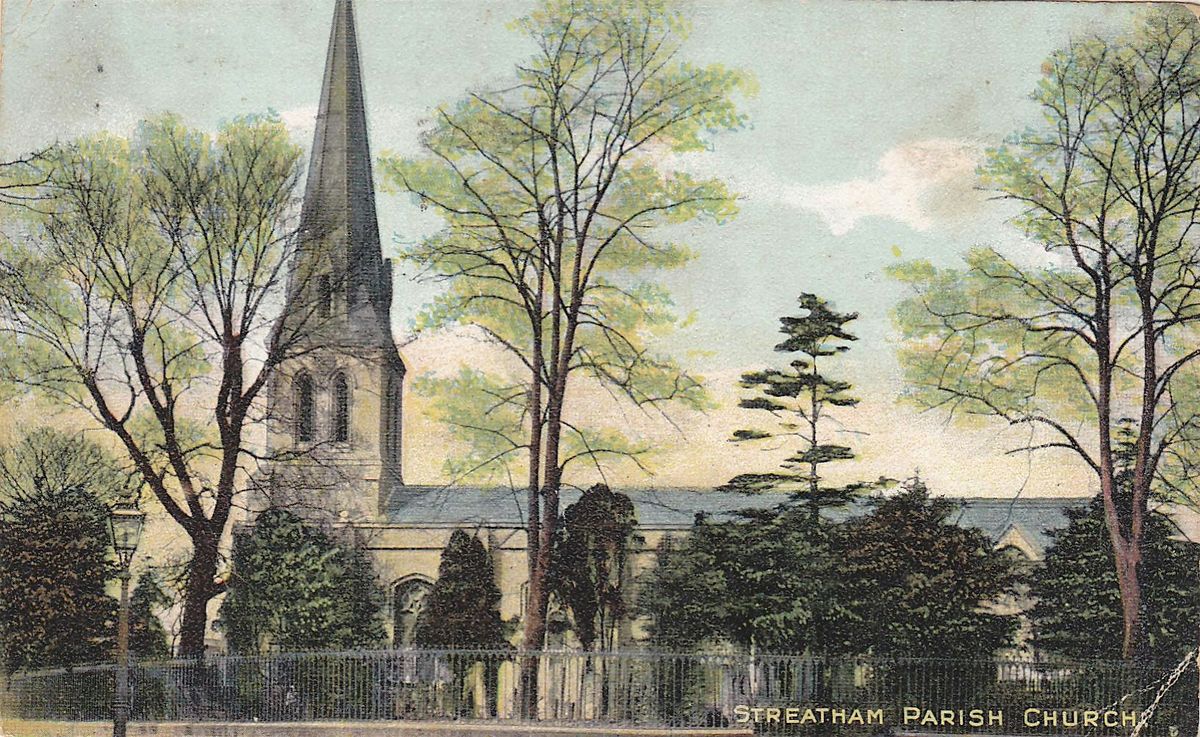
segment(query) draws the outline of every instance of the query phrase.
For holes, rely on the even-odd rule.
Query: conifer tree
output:
[[[551,569],[551,593],[570,611],[574,630],[584,648],[591,650],[599,637],[602,649],[611,649],[615,642],[616,629],[627,613],[625,588],[627,553],[633,540],[637,523],[633,504],[627,495],[611,491],[606,485],[598,484],[586,490],[579,500],[567,508],[556,534],[554,563]]]
[[[784,369],[771,368],[744,373],[739,385],[754,394],[739,401],[739,407],[768,413],[776,422],[773,428],[738,429],[731,439],[736,442],[779,440],[798,443],[798,449],[784,460],[778,472],[740,474],[722,488],[747,492],[778,490],[791,491],[795,500],[803,500],[814,519],[821,506],[844,503],[862,484],[835,487],[824,484],[821,469],[823,464],[855,458],[852,448],[831,441],[831,426],[836,427],[837,421],[829,412],[834,408],[853,408],[860,400],[850,395],[851,384],[823,373],[827,361],[845,352],[856,338],[844,327],[858,317],[858,313],[838,313],[825,300],[813,294],[803,293],[797,298],[803,314],[781,317],[780,331],[787,337],[775,347],[775,351],[795,356]]]
[[[1083,508],[1066,510],[1071,522],[1064,528],[1055,531],[1043,565],[1031,571],[1031,596],[1037,601],[1030,613],[1034,643],[1039,650],[1075,659],[1120,658],[1122,642],[1121,604],[1111,545],[1105,525],[1103,501],[1097,496]],[[1143,620],[1148,655],[1154,658],[1174,658],[1195,644],[1196,624],[1200,619],[1200,586],[1196,578],[1200,546],[1171,538],[1176,531],[1168,517],[1154,511],[1145,519],[1144,552],[1148,574],[1145,579]]]
[[[0,649],[5,655],[2,667],[14,669],[103,661],[110,659],[116,609],[116,601],[106,593],[106,586],[116,572],[111,553],[107,503],[124,493],[126,478],[109,454],[93,442],[45,428],[31,431],[20,440],[0,450]]]
[[[1122,610],[1111,539],[1107,528],[1103,497],[1097,496],[1084,508],[1065,510],[1070,524],[1050,533],[1052,541],[1042,565],[1030,572],[1030,594],[1036,603],[1030,613],[1035,645],[1040,649],[1073,658],[1119,658],[1122,653]],[[1151,657],[1175,657],[1195,644],[1195,623],[1200,620],[1200,583],[1196,577],[1200,546],[1177,538],[1178,529],[1169,517],[1153,509],[1146,517],[1142,533],[1144,566],[1142,620],[1145,654]],[[1127,417],[1116,423],[1115,472],[1116,493],[1113,499],[1121,532],[1128,536],[1132,518],[1132,490],[1136,461],[1137,428]]]
[[[145,571],[139,575],[130,597],[130,651],[139,660],[149,661],[168,659],[171,654],[170,641],[168,635],[159,618],[159,613],[173,603],[171,598],[163,588],[158,576],[152,571]]]
[[[107,661],[111,656],[117,602],[106,593],[106,585],[117,572],[109,556],[108,509],[92,493],[78,487],[42,488],[0,502],[0,640],[4,644],[6,670]]]
[[[495,582],[491,558],[480,540],[461,530],[455,530],[442,554],[437,579],[426,599],[425,607],[418,618],[415,635],[416,642],[427,647],[466,647],[483,648],[500,646],[504,641],[499,611],[500,592]]]
[[[994,550],[984,532],[952,523],[953,502],[932,497],[921,479],[912,479],[899,494],[874,499],[872,512],[852,519],[839,526],[836,545],[843,616],[830,644],[835,649],[849,653],[891,657],[992,658],[998,649],[1010,645],[1017,625],[1016,617],[987,606],[1013,594],[1017,578],[1013,563],[1002,551]]]
[[[729,639],[742,645],[824,653],[833,646],[829,633],[843,616],[840,582],[833,563],[833,525],[820,516],[822,507],[844,504],[852,494],[869,484],[833,486],[823,482],[822,464],[855,458],[851,448],[831,441],[831,435],[839,427],[830,410],[854,407],[859,401],[850,394],[850,383],[827,375],[825,364],[845,351],[856,337],[845,328],[858,313],[839,313],[817,295],[803,293],[798,298],[801,314],[780,318],[780,330],[785,337],[774,350],[793,356],[785,368],[769,368],[742,374],[740,386],[754,393],[738,402],[740,407],[770,414],[775,426],[736,430],[733,442],[772,441],[798,445],[775,472],[739,474],[721,488],[755,494],[774,490],[790,492],[790,500],[769,510],[743,510],[738,519],[716,522],[698,521],[689,539],[677,550],[660,548],[658,565],[642,591],[641,609],[651,616],[653,637],[669,646],[689,646],[705,639]]]
[[[643,580],[638,599],[639,611],[650,618],[649,631],[656,646],[671,649],[684,649],[711,643],[730,642],[747,648],[761,647],[774,652],[825,653],[830,639],[826,633],[835,620],[841,596],[835,560],[822,525],[815,524],[805,510],[794,506],[765,510],[746,510],[733,520],[713,521],[701,515],[683,540],[664,540],[658,548],[656,564]]]

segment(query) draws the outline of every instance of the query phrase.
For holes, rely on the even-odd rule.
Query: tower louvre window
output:
[[[349,381],[344,373],[338,373],[335,377],[333,383],[333,429],[332,434],[334,442],[348,442],[350,438],[350,419],[351,391]]]
[[[384,445],[386,459],[392,462],[399,462],[401,451],[401,413],[402,401],[400,379],[395,376],[390,376],[388,382],[385,411],[386,415]]]
[[[333,295],[331,279],[329,275],[324,274],[317,277],[317,296],[318,302],[317,309],[320,317],[330,317],[332,310],[332,303]]]
[[[295,440],[300,441],[312,441],[314,432],[314,389],[311,377],[306,372],[302,372],[294,379],[294,386]]]

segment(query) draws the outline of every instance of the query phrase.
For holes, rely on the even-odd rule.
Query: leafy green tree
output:
[[[221,607],[219,623],[234,653],[258,654],[272,649],[287,652],[376,646],[384,641],[382,610],[383,593],[376,581],[368,554],[355,544],[336,540],[326,531],[286,510],[272,509],[259,514],[252,529],[235,536],[229,591]]]
[[[545,0],[516,24],[535,50],[511,80],[438,109],[422,140],[427,155],[417,159],[383,158],[382,177],[391,190],[409,193],[444,219],[443,229],[402,253],[419,268],[448,286],[418,321],[422,328],[468,325],[510,355],[516,368],[512,375],[469,373],[439,384],[441,396],[470,395],[475,401],[454,403],[461,413],[441,413],[471,450],[458,471],[512,464],[528,491],[529,589],[523,640],[532,649],[544,644],[554,539],[560,515],[559,494],[564,473],[579,463],[636,457],[646,450],[614,431],[587,425],[587,415],[568,400],[580,382],[598,382],[623,401],[664,410],[672,402],[698,407],[707,401],[699,380],[655,348],[655,339],[678,323],[668,292],[654,278],[662,271],[683,267],[693,257],[689,248],[657,236],[665,227],[705,220],[721,223],[736,214],[735,198],[720,182],[671,169],[659,153],[698,151],[709,146],[713,133],[741,127],[745,119],[733,102],[733,94],[750,89],[747,78],[736,70],[687,62],[683,46],[690,26],[683,7],[665,0]],[[526,662],[524,698],[536,698],[535,661]]]
[[[799,507],[785,506],[772,510],[746,510],[738,519],[717,522],[701,517],[683,539],[666,540],[659,546],[657,562],[642,584],[638,602],[640,611],[650,618],[650,633],[654,643],[667,648],[689,648],[700,644],[724,641],[780,652],[825,652],[829,629],[835,620],[840,588],[826,524]]]
[[[0,640],[3,644],[6,670],[107,661],[111,659],[117,602],[105,592],[108,583],[118,572],[110,557],[107,507],[93,494],[77,486],[58,488],[39,486],[34,491],[11,494],[0,503]]]
[[[618,625],[628,616],[625,586],[629,547],[634,541],[637,522],[633,503],[626,495],[611,491],[606,485],[598,484],[585,491],[580,500],[567,507],[556,538],[554,564],[551,570],[551,592],[570,612],[574,630],[584,649],[591,650],[599,637],[601,649],[610,650],[615,645]]]
[[[251,447],[267,385],[283,363],[302,352],[300,337],[314,333],[320,310],[295,310],[297,318],[281,326],[276,319],[287,289],[287,269],[302,239],[293,237],[302,154],[279,119],[232,118],[214,134],[188,128],[173,116],[145,122],[131,139],[103,133],[56,145],[27,163],[16,183],[24,186],[4,193],[36,200],[36,207],[15,208],[0,246],[0,327],[3,379],[93,419],[120,448],[156,502],[189,538],[192,552],[182,598],[179,651],[186,656],[203,655],[209,603],[225,586],[217,577],[220,541],[230,526],[235,503],[265,457]]]
[[[876,500],[870,513],[847,520],[839,532],[838,556],[844,612],[832,644],[838,649],[852,653],[904,657],[987,658],[1012,641],[1017,618],[991,610],[988,606],[1011,594],[1018,579],[1012,562],[1003,552],[993,550],[988,538],[980,531],[955,525],[949,519],[954,504],[930,497],[923,483],[915,479],[897,494]]]
[[[1030,613],[1034,642],[1038,649],[1071,658],[1120,658],[1122,653],[1121,603],[1110,541],[1106,531],[1103,501],[1097,496],[1084,508],[1067,510],[1069,525],[1050,533],[1052,541],[1042,565],[1033,569],[1030,575],[1030,594],[1036,602]],[[1147,516],[1144,547],[1147,575],[1144,581],[1144,620],[1149,654],[1158,658],[1178,657],[1196,644],[1196,624],[1200,619],[1200,580],[1196,579],[1200,560],[1200,546],[1175,539],[1177,530],[1169,518],[1157,511]]]
[[[798,355],[783,369],[766,369],[742,374],[741,387],[754,391],[754,395],[740,400],[739,407],[768,413],[776,421],[773,429],[741,429],[734,433],[733,440],[737,442],[772,440],[798,441],[801,448],[782,462],[782,472],[739,474],[722,488],[733,490],[755,492],[779,489],[792,491],[796,499],[803,499],[814,519],[822,506],[842,504],[866,485],[861,484],[839,487],[822,485],[821,465],[855,458],[852,448],[829,441],[829,426],[838,422],[829,412],[838,408],[853,408],[859,401],[850,395],[851,384],[824,374],[819,364],[848,350],[848,343],[857,339],[844,326],[858,317],[857,313],[840,313],[833,310],[826,301],[813,294],[805,293],[798,298],[803,314],[782,317],[780,331],[787,337],[774,347],[776,352]]]
[[[145,571],[139,575],[130,597],[130,651],[137,659],[145,661],[164,660],[171,656],[170,639],[159,617],[161,612],[173,604],[173,600],[163,587],[156,573],[152,571]]]
[[[959,416],[984,416],[1034,431],[1028,450],[1072,455],[1096,476],[1100,490],[1122,604],[1122,655],[1132,658],[1146,641],[1141,623],[1143,580],[1150,575],[1144,545],[1150,498],[1155,493],[1195,502],[1193,479],[1200,425],[1197,331],[1200,326],[1200,284],[1193,276],[1200,263],[1194,231],[1200,211],[1200,37],[1197,19],[1183,8],[1149,10],[1130,34],[1076,40],[1046,60],[1033,98],[1043,113],[1041,124],[1015,134],[987,154],[982,183],[1019,208],[1016,220],[1028,238],[1048,252],[1040,264],[990,247],[970,250],[961,269],[944,269],[919,261],[892,270],[915,293],[897,309],[897,322],[907,340],[900,354],[914,402]],[[1136,426],[1128,527],[1122,528],[1118,506],[1117,420],[1127,414]]]
[[[433,647],[463,647],[482,648],[497,647],[505,644],[499,610],[500,593],[495,581],[491,558],[480,540],[462,530],[454,530],[442,554],[437,579],[426,598],[424,608],[418,618],[415,639],[421,645]]]

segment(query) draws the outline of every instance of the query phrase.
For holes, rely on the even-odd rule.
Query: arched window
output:
[[[306,372],[302,372],[295,377],[294,382],[295,439],[302,442],[312,441],[314,432],[314,389],[311,377]]]
[[[414,644],[418,618],[424,609],[427,597],[432,587],[427,581],[420,579],[407,579],[396,584],[393,594],[393,620],[394,624],[393,645],[398,646],[410,646]]]
[[[336,442],[348,442],[350,438],[350,422],[351,390],[349,382],[344,373],[338,373],[333,379],[333,422],[332,439]]]

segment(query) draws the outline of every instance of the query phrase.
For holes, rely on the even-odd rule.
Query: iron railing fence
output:
[[[550,651],[526,654],[499,650],[393,650],[210,657],[206,659],[136,664],[131,671],[132,719],[142,721],[279,721],[433,719],[489,719],[673,727],[754,725],[759,732],[872,735],[890,732],[1074,735],[1129,734],[1133,715],[1148,706],[1171,667],[1133,667],[1123,662],[1043,662],[1008,660],[849,658],[768,655]],[[1,713],[24,719],[101,720],[110,717],[115,673],[111,665],[21,673],[10,678],[0,702]],[[1165,695],[1143,735],[1195,734],[1197,685],[1194,667]],[[536,670],[539,686],[537,704],[525,705],[520,697],[521,670],[526,664]]]

